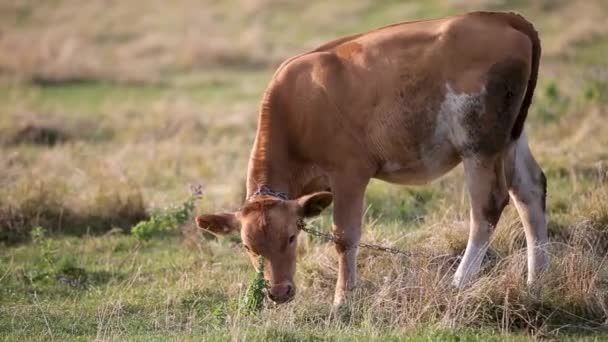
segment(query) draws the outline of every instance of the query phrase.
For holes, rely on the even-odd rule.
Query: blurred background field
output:
[[[266,0],[214,1],[0,0],[0,336],[10,339],[82,336],[103,339],[204,336],[215,339],[348,339],[410,336],[421,339],[465,339],[539,336],[584,337],[604,336],[608,317],[608,182],[608,2],[600,0],[578,1],[547,0],[397,1],[280,1]],[[234,210],[242,203],[247,159],[254,136],[258,101],[275,68],[286,58],[341,36],[397,22],[438,17],[479,9],[518,11],[534,23],[541,36],[543,55],[537,91],[526,126],[532,148],[548,177],[548,202],[554,261],[547,280],[552,290],[532,295],[523,284],[523,233],[513,207],[505,211],[482,277],[470,290],[455,295],[441,275],[452,272],[448,262],[438,265],[361,253],[362,285],[349,316],[338,319],[328,314],[336,273],[332,246],[303,236],[297,281],[300,294],[294,303],[262,312],[259,317],[244,317],[229,303],[239,296],[251,270],[235,242],[202,239],[188,223],[176,234],[139,245],[127,233],[130,227],[159,209],[187,199],[189,184],[203,183],[206,192],[196,211]],[[368,189],[365,239],[455,256],[462,252],[466,241],[468,206],[460,168],[426,187],[400,187],[374,181]],[[62,270],[62,276],[44,274],[45,257]],[[43,227],[49,236],[32,241],[31,229]],[[312,223],[326,230],[331,225],[327,214]]]

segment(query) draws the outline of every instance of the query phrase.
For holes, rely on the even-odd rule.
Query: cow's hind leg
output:
[[[509,198],[504,158],[512,141],[512,129],[519,115],[520,107],[526,88],[529,75],[528,66],[522,59],[508,58],[493,65],[488,71],[484,91],[476,97],[467,98],[466,106],[458,107],[455,140],[455,145],[463,157],[466,181],[471,201],[471,213],[470,234],[465,254],[456,272],[454,282],[458,286],[464,286],[478,272],[489,243],[489,239]]]
[[[546,180],[545,176],[532,155],[529,148],[526,136],[522,135],[511,148],[506,159],[507,178],[510,195],[514,202],[524,227],[527,244],[528,270],[528,283],[532,284],[546,267],[548,263],[548,258],[545,246],[548,240],[545,214],[546,210]]]
[[[465,177],[471,203],[470,216],[470,232],[465,253],[455,275],[453,284],[458,287],[462,287],[471,281],[479,271],[482,260],[487,250],[490,238],[504,208],[508,202],[508,193],[502,155],[492,157],[472,157],[464,160]]]

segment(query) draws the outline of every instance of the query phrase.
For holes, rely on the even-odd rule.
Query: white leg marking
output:
[[[546,250],[546,245],[548,241],[545,212],[543,206],[544,194],[543,184],[539,184],[541,171],[530,152],[526,136],[523,133],[517,142],[514,161],[515,167],[510,194],[514,202],[523,224],[525,231],[527,246],[528,275],[527,280],[530,285],[537,279],[539,273],[546,268],[548,262],[548,258]]]
[[[453,285],[459,288],[466,286],[470,281],[474,279],[480,269],[483,258],[489,245],[481,246],[476,246],[473,241],[469,240],[463,257],[454,276]]]
[[[465,253],[455,275],[453,284],[459,287],[466,286],[479,272],[483,258],[488,248],[491,235],[499,219],[508,196],[502,157],[486,160],[487,163],[480,162],[478,159],[470,158],[464,160],[465,178],[468,189],[471,204],[470,217],[470,229],[468,241]]]

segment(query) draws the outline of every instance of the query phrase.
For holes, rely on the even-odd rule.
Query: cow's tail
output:
[[[537,32],[532,24],[519,14],[508,13],[509,22],[512,27],[528,36],[532,44],[531,68],[525,95],[518,115],[511,132],[511,136],[513,140],[518,139],[522,133],[527,114],[532,101],[533,96],[537,81],[541,51],[541,46],[539,37]]]

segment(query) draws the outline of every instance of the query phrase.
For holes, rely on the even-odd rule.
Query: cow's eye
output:
[[[248,251],[251,251],[250,247],[247,245],[243,244],[244,248]]]
[[[291,236],[290,236],[289,240],[289,244],[292,244],[295,240],[296,237],[295,234]]]

